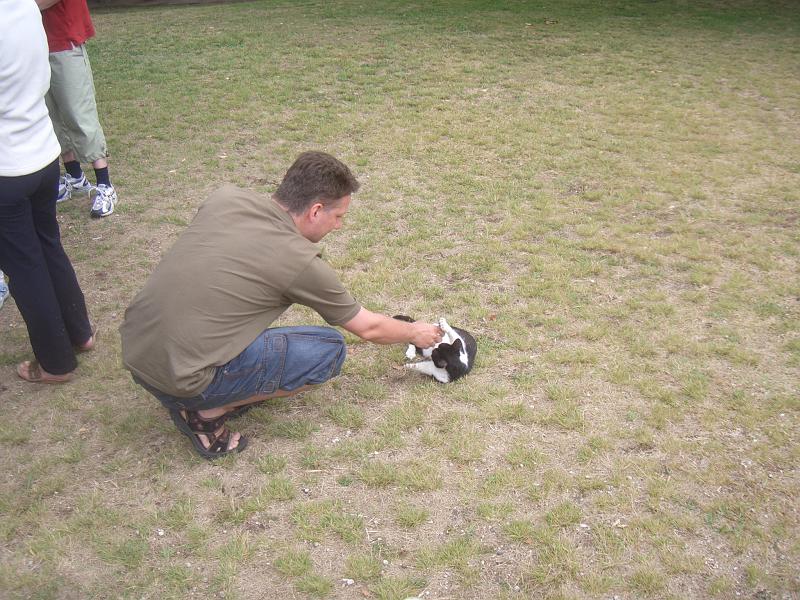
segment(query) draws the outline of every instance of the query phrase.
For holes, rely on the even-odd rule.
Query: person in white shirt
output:
[[[26,324],[35,360],[22,362],[17,367],[17,374],[27,381],[43,383],[62,383],[70,380],[77,366],[76,353],[93,349],[94,338],[84,299],[73,268],[62,246],[56,214],[56,200],[59,182],[59,156],[61,149],[54,132],[44,98],[49,87],[50,71],[47,42],[39,10],[34,0],[0,0],[0,102],[0,268],[8,275],[10,291]]]

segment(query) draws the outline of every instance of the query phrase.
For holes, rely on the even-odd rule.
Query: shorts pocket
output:
[[[206,399],[222,400],[226,403],[242,400],[257,394],[263,378],[263,340],[259,338],[236,357],[223,366],[217,368],[214,378],[202,395]]]

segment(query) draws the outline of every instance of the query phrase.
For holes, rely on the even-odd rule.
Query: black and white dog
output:
[[[434,378],[439,382],[448,383],[456,380],[469,373],[473,366],[477,350],[477,343],[471,334],[465,330],[451,327],[444,318],[440,318],[438,324],[443,333],[443,340],[435,346],[423,349],[409,344],[406,354],[407,360],[413,360],[418,354],[427,360],[405,364],[407,368],[419,371]],[[393,318],[409,322],[415,322],[412,318],[402,315],[397,315]]]

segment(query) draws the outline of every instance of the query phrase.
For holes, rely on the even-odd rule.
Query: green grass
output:
[[[363,518],[356,514],[346,512],[341,503],[336,501],[326,500],[322,501],[299,504],[292,510],[291,521],[297,529],[297,534],[301,539],[311,542],[319,542],[328,534],[336,535],[341,541],[350,544],[355,544],[363,539],[364,529]]]
[[[356,554],[347,557],[344,574],[355,581],[366,581],[375,580],[381,576],[382,570],[382,561],[379,555],[373,552]]]
[[[311,570],[312,566],[311,558],[307,552],[286,551],[286,552],[276,557],[273,563],[274,568],[284,575],[292,577],[298,577],[306,575]]]
[[[395,513],[395,521],[401,527],[409,529],[417,527],[428,520],[430,512],[424,508],[408,504],[403,502],[397,506]]]
[[[408,597],[497,598],[784,598],[799,594],[800,535],[796,515],[800,380],[800,235],[800,121],[798,113],[800,15],[787,0],[616,1],[314,2],[256,2],[92,10],[98,34],[88,45],[120,203],[111,219],[89,220],[83,199],[58,205],[62,236],[101,334],[98,351],[81,356],[76,381],[64,387],[27,386],[15,378],[14,364],[31,356],[26,331],[12,300],[0,312],[0,443],[4,477],[0,486],[0,596],[9,598],[260,597],[404,599]],[[311,393],[270,402],[233,422],[251,441],[245,453],[212,464],[197,458],[156,401],[133,383],[121,364],[118,326],[131,299],[212,188],[229,181],[269,194],[299,151],[330,151],[350,165],[362,183],[343,230],[323,240],[325,256],[365,307],[432,320],[440,316],[475,333],[480,348],[474,372],[454,385],[441,385],[401,368],[404,349],[371,346],[348,335],[349,353],[341,377]],[[322,322],[310,311],[293,307],[280,325]]]

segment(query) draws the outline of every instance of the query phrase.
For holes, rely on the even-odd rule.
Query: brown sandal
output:
[[[73,376],[72,372],[61,375],[56,375],[44,372],[37,360],[31,361],[24,361],[17,366],[16,371],[19,377],[26,381],[33,383],[54,384],[62,384],[71,380]]]
[[[237,447],[230,448],[232,433],[224,424],[227,418],[227,414],[215,419],[204,419],[195,411],[170,409],[170,415],[178,430],[190,439],[195,449],[202,457],[211,460],[235,452],[240,452],[247,447],[247,438],[240,436]],[[205,436],[209,443],[208,447],[203,445],[200,435]]]

